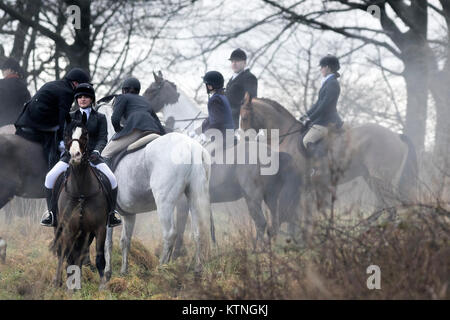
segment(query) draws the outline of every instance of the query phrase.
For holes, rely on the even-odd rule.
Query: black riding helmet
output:
[[[139,94],[141,87],[140,81],[137,79],[133,77],[130,77],[125,80],[122,85],[122,90],[125,89],[133,89]]]
[[[90,78],[89,74],[80,68],[73,68],[66,74],[64,78],[70,81],[75,81],[79,83],[88,83],[90,82]]]
[[[24,71],[16,60],[12,58],[7,58],[1,67],[1,70],[5,70],[9,69],[15,72],[16,73],[21,77],[25,76],[24,75]]]
[[[213,88],[214,89],[222,89],[224,85],[224,79],[221,73],[217,71],[210,71],[206,73],[203,78],[203,82],[207,85],[211,85]]]
[[[232,52],[230,57],[229,60],[236,60],[238,61],[247,60],[247,56],[245,52],[241,49],[239,48],[237,49],[236,49]]]
[[[80,96],[82,95],[91,97],[93,100],[94,103],[96,98],[95,95],[95,91],[92,85],[88,83],[81,83],[75,90],[74,98],[76,99]]]
[[[339,61],[337,57],[332,55],[327,55],[320,60],[319,65],[322,67],[328,66],[331,70],[332,72],[336,72],[340,69],[340,65]]]

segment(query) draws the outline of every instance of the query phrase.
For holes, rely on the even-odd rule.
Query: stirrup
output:
[[[43,214],[40,224],[43,226],[49,227],[53,227],[54,225],[54,215],[52,211],[48,210]]]
[[[109,227],[115,227],[121,225],[122,223],[121,219],[120,219],[115,216],[116,212],[118,215],[118,213],[115,209],[108,214],[107,225]]]

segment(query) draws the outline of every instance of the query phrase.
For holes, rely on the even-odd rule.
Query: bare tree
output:
[[[99,80],[98,86],[107,86],[109,92],[117,87],[121,78],[131,73],[153,53],[152,49],[161,31],[171,19],[184,9],[192,5],[193,1],[183,0],[175,2],[168,2],[164,0],[142,0],[130,1],[120,0],[116,1],[108,0],[67,0],[61,1],[49,0],[29,1],[17,0],[0,3],[0,11],[4,12],[3,20],[0,20],[0,26],[9,24],[9,31],[1,27],[0,34],[9,36],[15,35],[13,53],[18,55],[23,52],[29,55],[23,57],[24,66],[28,68],[36,84],[41,73],[59,78],[63,69],[67,70],[73,67],[80,67],[91,72],[92,76]],[[67,10],[69,5],[77,5],[80,9],[81,28],[77,28],[68,21],[69,14]],[[145,32],[146,41],[151,40],[146,48],[140,43],[134,42],[137,38],[142,37]],[[26,51],[20,45],[25,37],[30,38]],[[132,55],[138,47],[144,47],[145,54]]]

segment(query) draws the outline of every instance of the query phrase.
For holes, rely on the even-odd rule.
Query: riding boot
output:
[[[108,215],[108,226],[110,227],[114,227],[120,225],[121,225],[122,221],[114,215],[117,213],[118,215],[118,213],[116,210],[117,196],[118,192],[118,188],[117,187],[114,189],[112,189],[111,194],[111,210]]]
[[[44,214],[41,220],[41,225],[49,227],[53,227],[54,225],[54,220],[55,222],[54,215],[52,209],[52,197],[53,189],[51,189],[45,188],[46,196],[47,207],[48,209]]]
[[[317,143],[309,143],[311,142],[307,143],[306,151],[307,157],[309,158],[310,168],[311,166],[310,176],[311,178],[319,175],[318,156]]]

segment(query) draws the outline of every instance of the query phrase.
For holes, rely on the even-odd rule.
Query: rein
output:
[[[297,124],[296,120],[289,128],[287,131],[288,131],[288,132],[284,134],[279,136],[280,138],[284,138],[280,141],[280,145],[281,144],[285,137],[293,134],[299,132],[303,131],[304,128],[303,127],[299,129],[289,132],[289,130]]]
[[[194,121],[199,119],[199,114],[200,116],[201,112],[200,110],[199,112],[195,118],[191,119],[185,119],[175,120],[175,122],[180,121],[190,121],[190,123],[186,126],[185,126],[183,130],[186,130]],[[202,117],[200,118],[205,118],[205,119],[208,117]]]

